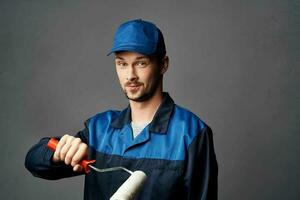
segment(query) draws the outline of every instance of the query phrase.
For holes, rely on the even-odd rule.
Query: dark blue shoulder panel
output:
[[[120,114],[120,111],[108,111],[97,115],[89,119],[88,123],[89,135],[90,133],[89,140],[90,146],[97,151],[105,154],[122,156],[128,158],[140,158],[174,160],[184,160],[187,150],[189,146],[197,135],[200,134],[205,125],[198,117],[191,112],[185,109],[175,105],[169,122],[168,129],[166,134],[158,134],[149,131],[149,126],[147,126],[137,138],[133,139],[130,124],[126,124],[123,128],[113,128],[110,124],[114,118]]]

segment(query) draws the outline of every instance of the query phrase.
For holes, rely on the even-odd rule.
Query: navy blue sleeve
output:
[[[34,176],[45,179],[53,180],[79,175],[83,174],[82,173],[76,172],[74,172],[71,166],[67,165],[66,165],[62,162],[58,164],[52,162],[52,157],[54,153],[47,147],[47,144],[50,138],[42,138],[39,142],[32,147],[31,147],[26,156],[25,161],[25,166],[32,174]],[[83,142],[88,143],[88,131],[87,127],[83,130],[78,132],[75,136],[75,137],[79,137]],[[59,137],[55,137],[59,140],[61,138]]]
[[[216,200],[218,197],[218,166],[214,149],[213,138],[211,129],[207,125],[197,136],[190,145],[188,151],[188,158],[186,162],[186,169],[184,178],[187,194],[189,200]]]

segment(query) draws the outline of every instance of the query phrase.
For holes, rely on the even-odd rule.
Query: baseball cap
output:
[[[140,19],[134,19],[136,20],[131,20],[124,23],[119,26],[116,32],[114,37],[113,46],[110,51],[107,55],[109,55],[112,53],[120,51],[131,51],[139,53],[145,55],[157,54],[162,55],[166,55],[166,50],[163,35],[159,28],[151,22]]]

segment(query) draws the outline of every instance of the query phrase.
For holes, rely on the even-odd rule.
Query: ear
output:
[[[169,57],[167,56],[165,56],[162,61],[161,66],[161,75],[163,75],[167,70],[169,66]]]

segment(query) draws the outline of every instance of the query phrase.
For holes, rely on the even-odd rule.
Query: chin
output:
[[[146,95],[142,93],[144,92],[138,91],[134,93],[133,93],[129,91],[125,91],[125,95],[126,95],[128,99],[133,100],[137,99],[142,98],[142,96]]]
[[[128,99],[134,101],[138,101],[144,97],[140,95],[126,95]]]
[[[154,96],[149,93],[145,93],[147,94],[133,95],[127,95],[126,93],[127,98],[132,101],[139,102],[143,102],[147,101],[153,97]]]

